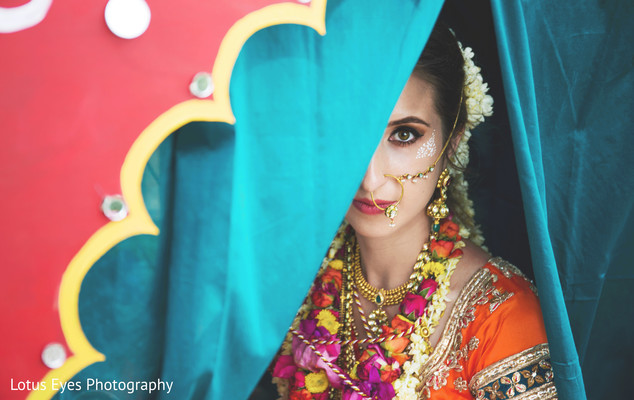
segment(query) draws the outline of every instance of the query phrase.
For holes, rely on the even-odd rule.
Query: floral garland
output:
[[[469,162],[469,150],[468,141],[471,136],[471,131],[493,113],[493,98],[487,94],[489,90],[488,84],[484,82],[479,68],[473,63],[474,51],[469,47],[465,47],[458,41],[464,60],[463,68],[465,76],[463,95],[467,111],[467,120],[464,132],[453,156],[454,164],[462,168],[466,167]],[[456,213],[457,221],[463,228],[461,235],[466,238],[470,238],[475,244],[481,245],[485,242],[480,230],[473,221],[474,215],[473,203],[468,197],[468,184],[461,169],[452,168],[451,163],[448,167],[453,180],[452,184],[449,190],[449,195],[460,212]],[[463,216],[464,220],[460,221],[459,216]]]
[[[294,400],[328,400],[330,390],[336,389],[341,390],[342,400],[377,399],[418,399],[417,390],[421,384],[417,375],[429,358],[433,350],[428,338],[433,332],[445,310],[450,278],[462,254],[463,243],[461,239],[459,226],[450,220],[444,220],[441,225],[436,239],[432,240],[429,245],[430,259],[423,265],[421,273],[422,279],[418,287],[407,293],[390,325],[383,325],[379,338],[343,341],[339,338],[343,332],[341,295],[347,270],[344,261],[346,240],[354,235],[352,228],[344,223],[336,235],[309,294],[299,311],[284,342],[280,353],[273,366],[273,380],[277,385],[280,398]],[[343,358],[342,348],[354,344],[369,344],[349,372],[344,370],[336,363]]]

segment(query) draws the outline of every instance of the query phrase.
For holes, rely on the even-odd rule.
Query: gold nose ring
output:
[[[383,211],[385,216],[390,219],[389,227],[395,227],[394,219],[398,213],[398,206],[403,198],[404,192],[404,186],[402,181],[398,177],[389,174],[385,174],[384,177],[389,177],[394,179],[398,182],[401,187],[401,194],[399,199],[394,203],[384,208],[379,206],[374,199],[373,192],[370,192],[372,201],[375,207]]]

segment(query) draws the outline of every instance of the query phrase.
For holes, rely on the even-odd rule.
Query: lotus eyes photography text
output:
[[[146,392],[149,394],[156,391],[161,391],[167,394],[171,392],[173,381],[164,381],[160,379],[151,381],[132,381],[102,380],[94,378],[88,378],[84,381],[74,381],[66,382],[54,377],[50,382],[18,381],[11,380],[11,391],[36,391],[52,389],[61,393],[65,391],[79,391],[83,390],[90,391],[119,391],[131,394],[138,392]]]

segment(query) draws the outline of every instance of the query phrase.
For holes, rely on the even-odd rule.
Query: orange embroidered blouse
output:
[[[438,400],[453,399],[552,399],[557,397],[549,357],[549,351],[539,302],[533,286],[515,266],[499,258],[494,258],[475,274],[461,292],[451,312],[449,319],[428,363],[424,366],[420,375],[425,386],[420,398]]]

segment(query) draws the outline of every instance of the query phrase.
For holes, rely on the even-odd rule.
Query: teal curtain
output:
[[[634,81],[631,40],[634,36],[631,20],[634,16],[632,3],[620,1],[546,1],[492,0],[492,6],[519,176],[525,209],[533,264],[548,334],[558,390],[562,399],[585,399],[582,370],[585,376],[589,398],[630,398],[627,382],[633,371],[631,357],[634,350],[632,335],[634,312],[627,294],[634,275],[625,251],[632,247],[633,221],[634,175],[625,169],[634,149],[634,140],[631,134]]]
[[[439,1],[401,3],[374,1],[329,1],[326,20],[327,34],[322,36],[306,26],[283,25],[266,28],[248,39],[234,67],[231,84],[231,102],[237,122],[232,126],[219,123],[191,123],[163,142],[147,166],[143,182],[144,197],[151,215],[161,230],[159,237],[137,236],[119,244],[95,264],[86,277],[80,293],[80,318],[89,341],[107,357],[106,361],[88,367],[74,377],[84,390],[57,394],[59,399],[96,398],[246,399],[276,353],[357,188],[394,105],[443,4]],[[174,383],[170,392],[124,392],[85,387],[88,378],[123,381],[161,380]]]
[[[136,236],[117,245],[89,270],[80,294],[80,318],[89,341],[108,358],[83,370],[72,379],[84,385],[84,390],[57,394],[59,399],[247,399],[278,348],[361,179],[389,115],[442,6],[441,0],[400,2],[343,0],[328,2],[325,37],[304,26],[287,25],[270,27],[253,35],[244,46],[233,72],[230,94],[237,124],[191,123],[170,136],[153,155],[144,173],[143,192],[148,210],[161,232],[158,237]],[[623,1],[566,2],[492,0],[481,5],[494,25],[505,93],[496,98],[496,116],[505,117],[505,94],[535,277],[538,285],[561,399],[584,399],[583,370],[590,398],[625,398],[625,382],[632,369],[627,362],[634,351],[631,332],[634,316],[626,296],[633,276],[625,255],[631,246],[633,178],[625,162],[634,145],[625,128],[631,126],[632,58],[627,42],[632,36],[632,8]],[[85,391],[86,378],[174,382],[170,392]],[[475,196],[479,215],[490,221],[508,190],[501,186]],[[521,237],[485,225],[490,249],[510,249],[502,239]],[[486,137],[485,125],[480,143],[493,143],[497,154],[513,155],[511,150]],[[491,160],[499,157],[482,145],[482,163],[499,170]],[[460,2],[447,1],[451,9],[462,8]],[[471,14],[465,19],[488,22]],[[512,206],[508,213],[523,214]],[[471,43],[468,29],[463,41]]]

